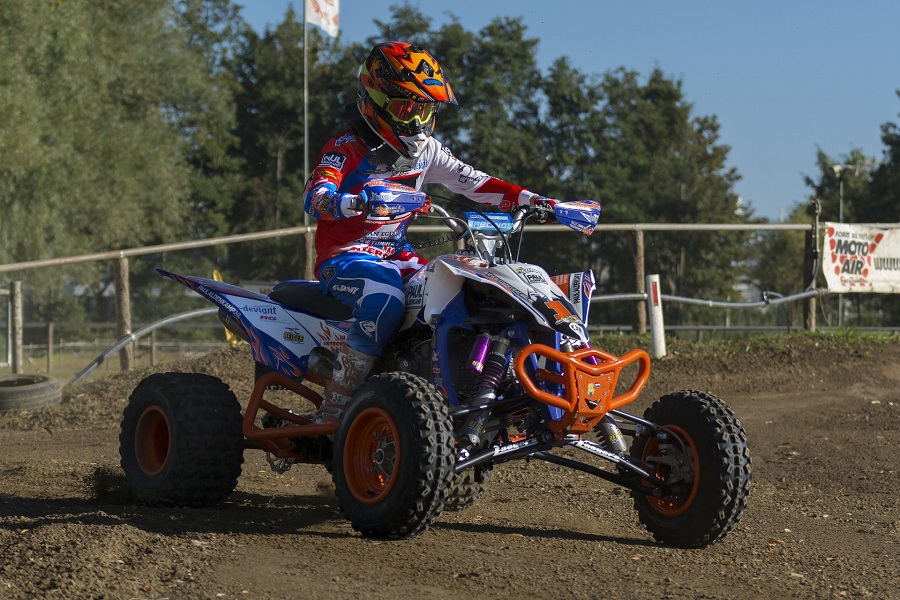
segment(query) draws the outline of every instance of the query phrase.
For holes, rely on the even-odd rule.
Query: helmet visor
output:
[[[420,102],[408,99],[398,98],[388,98],[384,106],[385,110],[395,122],[415,128],[415,127],[425,127],[433,117],[437,109],[438,102]]]

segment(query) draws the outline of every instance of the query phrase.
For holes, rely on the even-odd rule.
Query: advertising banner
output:
[[[864,292],[887,293],[900,293],[900,229],[883,229],[867,225],[844,224],[827,222],[822,253],[822,267],[829,291],[840,293]]]

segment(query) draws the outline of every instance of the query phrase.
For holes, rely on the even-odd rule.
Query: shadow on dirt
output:
[[[629,538],[585,533],[577,531],[557,529],[542,529],[518,526],[507,526],[487,524],[459,523],[444,523],[439,521],[430,526],[433,531],[447,530],[476,535],[521,536],[533,539],[548,539],[597,543],[607,542],[631,546],[638,546],[655,547],[659,545],[649,540],[637,538]]]
[[[0,524],[0,529],[32,529],[53,524],[67,524],[113,526],[127,524],[147,532],[167,535],[208,533],[231,534],[296,534],[307,528],[317,528],[316,535],[329,535],[321,531],[320,525],[343,520],[335,498],[323,494],[311,495],[265,495],[236,491],[220,506],[201,508],[141,507],[122,473],[109,467],[97,467],[93,473],[85,478],[86,487],[90,490],[84,497],[42,498],[0,493],[0,517],[13,517],[15,522]],[[337,533],[333,537],[354,537],[351,533],[345,535]]]

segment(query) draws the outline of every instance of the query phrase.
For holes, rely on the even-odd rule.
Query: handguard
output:
[[[650,359],[646,352],[636,349],[619,357],[595,348],[586,348],[566,353],[544,344],[531,344],[521,349],[515,356],[514,367],[518,380],[528,395],[539,401],[565,411],[561,420],[550,421],[550,429],[556,433],[569,433],[582,434],[591,431],[608,412],[631,402],[637,398],[648,381],[650,370]],[[563,394],[558,396],[539,389],[525,368],[526,362],[532,355],[557,363],[562,367],[562,374],[557,374],[539,367],[535,372],[535,380],[548,381],[563,385]],[[637,376],[629,390],[619,396],[614,396],[621,369],[637,361],[639,365]],[[587,360],[596,358],[597,364],[592,364]]]
[[[592,234],[597,224],[601,212],[601,208],[598,202],[590,200],[583,200],[558,203],[553,207],[555,218],[558,222],[576,231],[588,236]]]

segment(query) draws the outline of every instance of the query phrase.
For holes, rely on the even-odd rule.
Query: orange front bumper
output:
[[[565,414],[561,420],[551,422],[550,427],[555,433],[571,433],[582,434],[592,430],[606,413],[631,402],[636,399],[648,381],[650,370],[650,359],[646,352],[635,349],[619,357],[598,349],[586,348],[567,353],[542,344],[531,344],[521,349],[514,358],[514,368],[521,385],[529,395],[539,401],[563,410]],[[561,365],[562,373],[558,375],[543,368],[536,369],[535,378],[539,381],[548,381],[563,385],[563,394],[559,396],[541,390],[529,376],[524,362],[533,355]],[[614,396],[621,369],[638,361],[638,372],[634,382],[628,390],[618,396]],[[586,361],[591,358],[596,359],[597,365]]]

